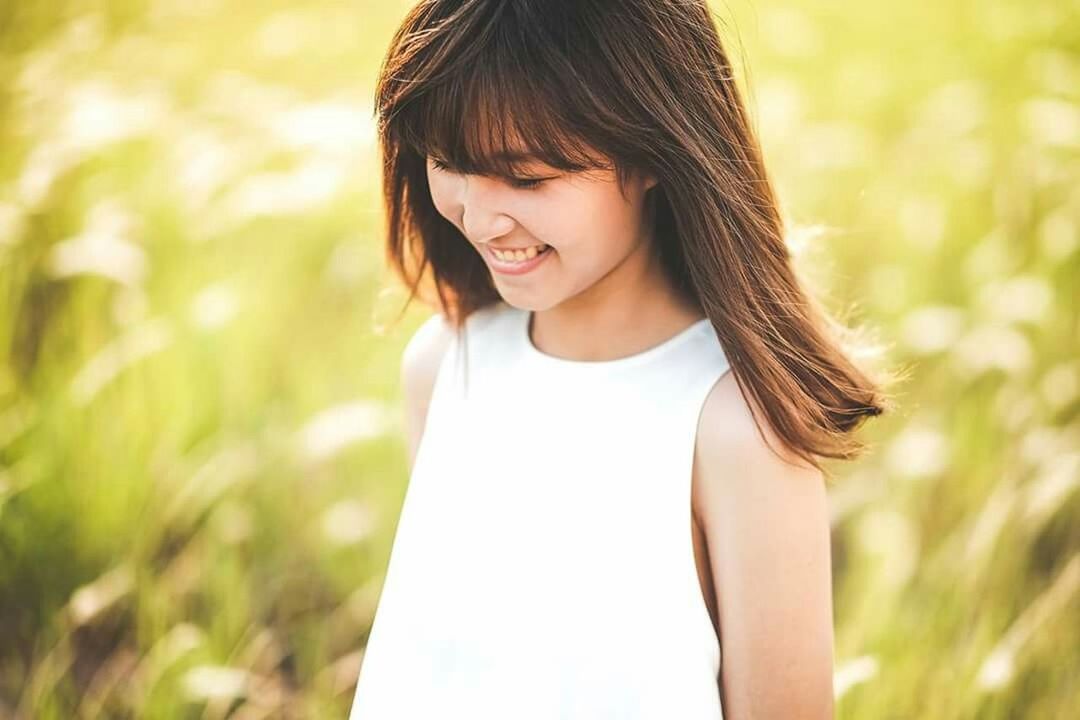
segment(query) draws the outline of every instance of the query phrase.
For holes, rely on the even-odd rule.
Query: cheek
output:
[[[453,194],[451,184],[446,178],[428,172],[428,179],[429,190],[433,204],[438,212],[445,217],[452,220],[457,213],[454,205]]]
[[[621,254],[634,243],[640,217],[630,203],[620,195],[617,189],[603,186],[593,186],[586,191],[570,194],[559,203],[559,207],[545,214],[541,221],[546,223],[555,246],[583,257],[588,254],[601,262],[610,254]]]

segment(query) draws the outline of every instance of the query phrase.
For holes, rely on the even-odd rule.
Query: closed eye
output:
[[[546,179],[542,178],[510,178],[509,180],[513,186],[522,189],[534,189],[540,186],[540,184]]]
[[[513,187],[520,189],[534,189],[540,186],[547,178],[515,178],[511,177],[506,179]],[[452,168],[435,158],[431,158],[432,166],[440,170],[453,172]]]

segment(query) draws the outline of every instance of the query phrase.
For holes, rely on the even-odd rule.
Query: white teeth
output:
[[[496,249],[492,249],[495,256],[502,261],[507,262],[522,262],[528,259],[531,259],[548,248],[547,244],[538,244],[524,249],[512,250],[504,252]]]

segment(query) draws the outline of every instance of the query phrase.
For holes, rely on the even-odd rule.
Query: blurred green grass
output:
[[[378,62],[409,3],[331,2],[248,4],[67,0],[0,5],[0,400],[0,718],[345,717],[406,482],[397,375],[400,348],[426,312],[417,306],[394,324],[402,296],[384,272],[371,98]],[[833,498],[839,718],[1067,718],[1080,706],[1080,363],[1076,352],[1080,326],[1080,6],[1061,2],[861,3],[715,3],[793,228],[792,246],[803,269],[831,306],[880,335],[884,362],[911,366],[897,415],[867,429],[875,450],[853,465],[838,466]]]

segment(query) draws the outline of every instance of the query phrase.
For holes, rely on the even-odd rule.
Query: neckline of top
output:
[[[633,354],[608,360],[575,360],[556,356],[541,351],[533,344],[530,329],[533,311],[516,309],[517,319],[516,333],[526,355],[535,362],[552,367],[587,371],[598,370],[614,370],[637,365],[651,360],[681,345],[695,335],[697,331],[704,327],[711,327],[711,321],[708,316],[701,318],[677,333],[655,345]]]

